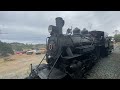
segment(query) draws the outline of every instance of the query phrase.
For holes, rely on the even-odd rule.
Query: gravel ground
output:
[[[120,79],[120,46],[115,45],[113,53],[107,57],[104,58],[100,60],[99,61],[92,69],[89,73],[90,75],[86,78],[89,79]]]

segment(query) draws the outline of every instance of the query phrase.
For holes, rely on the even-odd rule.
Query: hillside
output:
[[[33,49],[45,48],[46,47],[45,44],[27,44],[15,42],[14,43],[10,43],[10,45],[11,45],[13,50],[18,51],[26,50]]]

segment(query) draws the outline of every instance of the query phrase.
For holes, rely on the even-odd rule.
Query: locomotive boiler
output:
[[[78,28],[75,28],[73,31],[70,29],[67,30],[67,34],[63,34],[62,29],[64,25],[65,22],[64,21],[61,17],[57,17],[56,20],[56,26],[52,25],[51,24],[48,28],[49,34],[50,32],[50,37],[47,37],[46,42],[46,47],[47,51],[44,58],[43,59],[40,63],[40,64],[36,66],[31,68],[31,72],[28,78],[31,79],[37,79],[35,78],[44,79],[76,79],[83,78],[86,72],[91,69],[94,64],[102,57],[106,56],[110,54],[113,48],[113,46],[110,39],[106,33],[102,31],[88,31],[88,30],[84,28],[82,31]],[[46,56],[46,60],[47,64],[41,64],[41,63]]]

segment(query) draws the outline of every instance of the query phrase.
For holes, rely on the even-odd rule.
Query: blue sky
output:
[[[47,36],[49,36],[48,30],[48,26],[51,25],[55,25],[55,18],[58,17],[63,17],[64,21],[65,19],[65,24],[63,30],[64,34],[66,31],[68,27],[69,29],[72,25],[73,28],[77,27],[81,29],[86,28],[89,30],[98,30],[104,31],[108,33],[109,35],[113,35],[114,30],[117,29],[119,30],[120,28],[120,11],[0,11],[0,30],[2,30],[2,33],[9,33],[7,34],[0,34],[0,39],[1,41],[10,42],[15,42],[32,43],[45,43],[45,40]],[[90,25],[92,25],[91,29],[90,29]]]

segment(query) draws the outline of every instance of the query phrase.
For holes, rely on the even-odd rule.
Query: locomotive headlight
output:
[[[53,29],[53,26],[51,24],[48,28],[48,32],[51,33]]]
[[[48,28],[48,32],[51,33],[51,32],[58,33],[57,30],[58,32],[57,28],[58,29],[56,26],[50,25]]]
[[[49,54],[48,58],[50,59],[51,57]]]

